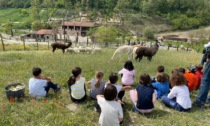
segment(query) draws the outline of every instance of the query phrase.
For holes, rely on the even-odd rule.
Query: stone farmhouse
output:
[[[37,41],[59,40],[62,40],[68,38],[72,40],[72,41],[76,41],[76,38],[82,41],[86,41],[87,40],[86,36],[89,29],[94,27],[96,26],[95,23],[91,22],[75,22],[65,21],[61,24],[60,28],[56,29],[41,29],[37,31],[33,32],[32,33],[21,36],[21,40],[26,39],[35,39]]]
[[[66,21],[62,23],[61,26],[63,31],[65,31],[64,33],[68,35],[73,35],[78,36],[76,35],[81,36],[85,36],[87,35],[87,31],[91,28],[95,27],[96,26],[95,23],[91,22],[70,22]]]

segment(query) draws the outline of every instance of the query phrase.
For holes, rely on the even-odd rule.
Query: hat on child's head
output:
[[[197,70],[195,66],[193,65],[192,65],[189,67],[187,68],[192,72],[196,72]]]

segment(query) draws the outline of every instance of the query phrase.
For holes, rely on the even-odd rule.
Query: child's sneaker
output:
[[[196,101],[192,103],[194,105],[192,106],[200,107],[204,107],[204,103],[203,103]]]
[[[60,86],[57,85],[57,88],[53,91],[57,92],[61,90]]]
[[[97,112],[96,106],[95,108],[94,106],[94,111]]]
[[[139,111],[135,108],[137,107],[133,106],[132,111],[133,112],[138,113],[139,115]]]
[[[123,103],[121,103],[122,109],[125,110],[125,104]]]

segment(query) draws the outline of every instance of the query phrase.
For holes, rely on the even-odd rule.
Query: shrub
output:
[[[32,22],[31,28],[34,30],[38,30],[44,28],[44,27],[41,21],[39,20]]]
[[[29,12],[25,9],[20,9],[19,12],[22,17],[26,17],[29,16]]]
[[[146,37],[148,39],[154,39],[154,32],[152,28],[151,27],[147,27],[143,29],[143,33],[144,37]]]
[[[181,15],[176,18],[172,20],[172,29],[175,30],[184,30],[196,28],[200,28],[199,27],[201,24],[200,19],[196,18],[190,18],[185,15]]]
[[[136,17],[133,17],[131,23],[134,25],[143,25],[144,23],[142,20]]]

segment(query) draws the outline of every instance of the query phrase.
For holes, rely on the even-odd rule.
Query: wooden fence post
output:
[[[23,41],[24,50],[26,50],[25,45],[25,38],[24,36],[22,41]]]
[[[89,43],[88,37],[87,35],[87,47]]]
[[[178,43],[177,46],[177,52],[179,49],[180,44],[179,46],[179,44],[181,43],[177,42]]]
[[[36,39],[37,46],[37,50],[39,50],[38,39]]]
[[[49,49],[49,39],[48,41],[48,51]]]
[[[5,51],[5,46],[3,41],[3,37],[1,33],[0,34],[2,45],[3,51]]]
[[[170,44],[168,44],[168,46],[167,50],[169,50],[170,46]]]

